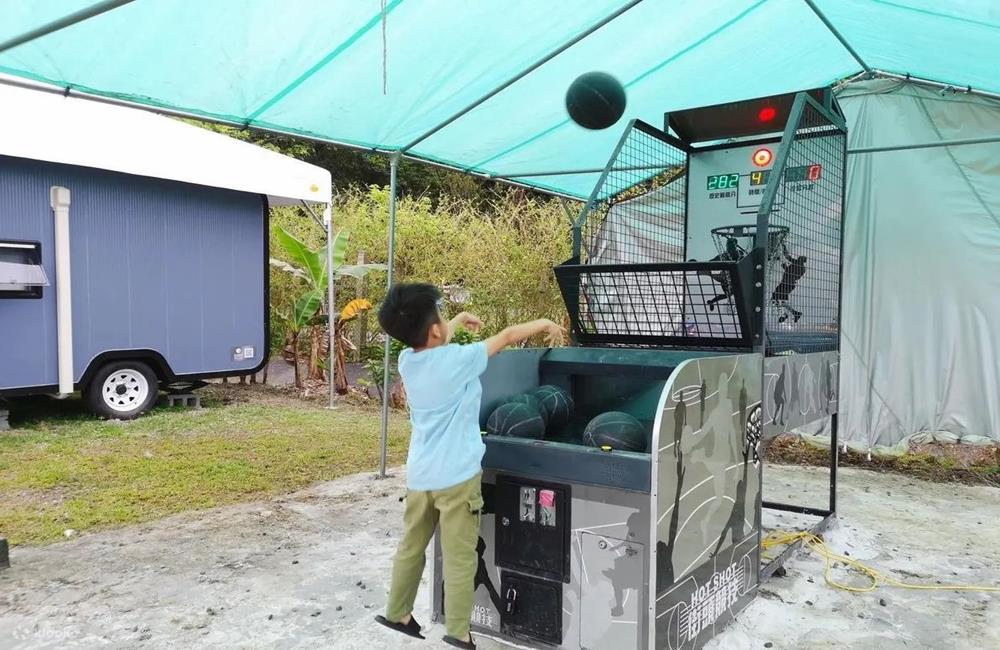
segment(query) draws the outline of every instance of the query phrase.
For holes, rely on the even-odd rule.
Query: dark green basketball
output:
[[[572,120],[584,128],[595,130],[610,127],[620,119],[626,109],[626,93],[620,82],[610,74],[595,71],[583,74],[573,81],[567,92],[565,100],[566,108]]]
[[[613,411],[600,414],[591,420],[587,425],[584,431],[583,438],[584,443],[596,447],[610,446],[613,450],[636,452],[642,452],[646,451],[647,444],[645,428],[636,418],[624,412]]]
[[[516,403],[523,404],[539,412],[546,424],[548,420],[548,412],[543,409],[539,400],[536,396],[530,393],[521,393],[523,394],[516,395],[506,400],[505,403]]]
[[[567,424],[574,414],[574,401],[569,392],[559,387],[552,385],[542,385],[532,393],[539,402],[542,410],[546,415],[547,428],[551,431],[561,428]]]
[[[539,439],[544,436],[545,424],[538,410],[521,403],[505,403],[497,407],[490,415],[487,422],[487,432],[492,435]]]

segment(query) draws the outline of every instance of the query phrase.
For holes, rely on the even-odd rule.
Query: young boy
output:
[[[481,461],[486,448],[480,435],[479,415],[482,392],[479,377],[486,370],[488,358],[509,346],[544,333],[548,345],[562,344],[563,329],[549,320],[541,319],[510,327],[487,340],[469,345],[449,344],[456,329],[461,326],[475,332],[481,327],[481,320],[465,312],[446,322],[440,312],[443,302],[438,288],[428,284],[399,284],[392,287],[379,311],[379,322],[386,333],[410,347],[400,354],[398,366],[406,390],[412,429],[407,465],[407,492],[403,534],[394,562],[389,599],[385,616],[376,616],[377,622],[402,633],[422,639],[421,628],[411,614],[425,562],[425,551],[436,526],[440,525],[444,567],[446,643],[457,648],[475,649],[469,633],[474,596],[474,580],[478,564],[477,547],[482,500],[481,491]]]

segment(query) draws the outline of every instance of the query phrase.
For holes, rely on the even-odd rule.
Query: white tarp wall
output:
[[[841,356],[841,437],[868,446],[890,446],[916,433],[946,431],[974,443],[980,435],[1000,441],[1000,144],[995,143],[849,155],[844,257],[845,275]],[[1000,101],[885,80],[873,80],[850,85],[838,95],[849,126],[849,149],[993,136],[1000,136]]]

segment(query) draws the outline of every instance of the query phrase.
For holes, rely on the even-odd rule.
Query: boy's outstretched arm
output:
[[[486,341],[488,355],[493,356],[507,347],[519,343],[536,335],[544,333],[546,345],[555,346],[563,344],[564,332],[562,327],[548,319],[539,319],[506,328]]]
[[[468,312],[463,311],[449,321],[448,325],[449,333],[449,338],[454,335],[456,331],[460,326],[472,332],[478,332],[482,324],[480,319],[476,316]]]

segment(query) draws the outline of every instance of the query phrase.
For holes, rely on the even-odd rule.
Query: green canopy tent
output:
[[[221,0],[194,4],[165,0],[53,0],[35,3],[0,0],[0,70],[6,82],[313,139],[390,154],[393,184],[400,155],[482,176],[525,185],[560,196],[581,199],[588,196],[621,130],[587,131],[568,121],[563,104],[565,89],[580,73],[601,69],[621,79],[629,95],[628,115],[657,125],[672,110],[824,86],[855,75],[909,78],[993,97],[1000,92],[1000,70],[993,55],[1000,50],[1000,7],[990,0],[633,0],[577,0],[480,2],[445,0]],[[976,142],[1000,140],[1000,133],[974,138]],[[389,236],[392,243],[395,197],[393,190]],[[916,142],[905,147],[942,143]]]

